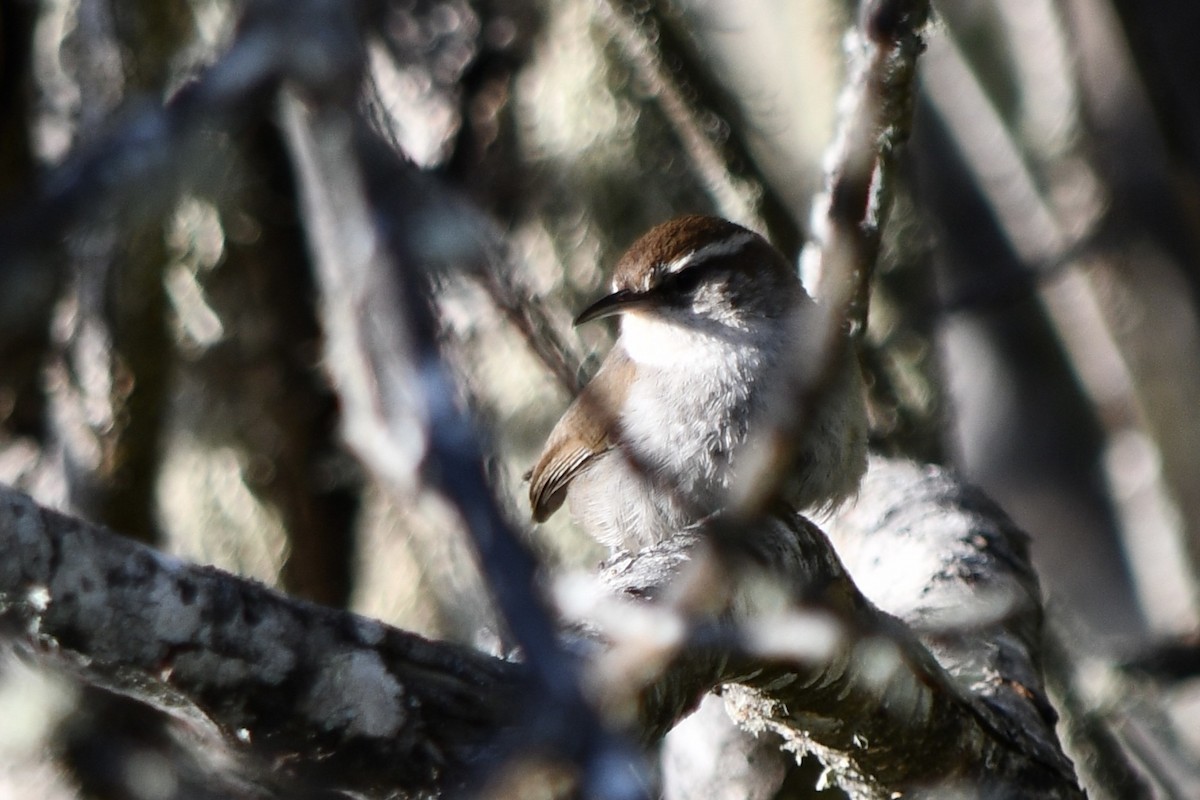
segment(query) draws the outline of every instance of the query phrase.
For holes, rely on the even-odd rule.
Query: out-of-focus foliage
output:
[[[1129,686],[1110,667],[1128,652],[1200,628],[1200,239],[1200,100],[1191,90],[1195,52],[1172,30],[1193,30],[1200,14],[1184,0],[1148,5],[1111,0],[935,3],[916,114],[877,279],[866,353],[876,448],[954,464],[993,495],[1033,537],[1034,558],[1076,663],[1060,667],[1062,681],[1091,666],[1112,679],[1080,690],[1088,712],[1138,733],[1117,736],[1159,785],[1184,796],[1200,787],[1197,680]],[[299,217],[295,178],[271,118],[218,132],[206,156],[181,159],[183,194],[139,186],[125,208],[90,208],[50,246],[19,247],[22,204],[37,194],[38,178],[141,108],[180,101],[194,77],[222,53],[244,8],[217,0],[13,2],[0,5],[0,202],[9,252],[0,252],[0,479],[177,553],[433,635],[499,648],[502,636],[456,517],[431,491],[398,498],[377,487],[340,444],[338,408],[323,371],[310,260]],[[528,526],[522,477],[571,394],[610,341],[609,332],[570,330],[571,315],[606,286],[608,270],[625,245],[650,225],[682,212],[720,213],[764,231],[793,258],[799,254],[835,121],[844,67],[840,40],[853,11],[828,0],[617,2],[490,0],[382,3],[359,102],[379,129],[419,166],[478,205],[505,243],[495,275],[448,271],[435,276],[438,317],[464,401],[487,428],[496,490],[551,570],[593,566],[603,555],[561,516],[537,531]],[[38,797],[43,776],[28,739],[0,742],[0,793]],[[40,682],[27,693],[53,720],[71,704],[71,690]],[[27,735],[54,742],[70,725],[29,726]],[[29,677],[6,667],[0,701],[23,692],[4,688]],[[138,164],[114,164],[114,183],[138,174]],[[559,341],[556,362],[530,340]]]

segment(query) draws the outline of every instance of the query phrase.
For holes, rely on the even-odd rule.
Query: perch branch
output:
[[[467,766],[483,756],[488,741],[513,713],[522,671],[518,666],[448,644],[432,642],[355,615],[299,601],[214,569],[187,564],[84,522],[49,511],[12,489],[0,489],[0,607],[5,633],[88,682],[105,686],[181,716],[243,757],[249,771],[378,795],[399,786],[416,793],[462,778]]]
[[[1081,797],[1058,743],[1037,670],[1039,605],[1020,534],[992,504],[937,469],[876,459],[856,510],[839,518],[830,530],[845,556],[845,567],[820,531],[801,518],[769,524],[749,538],[742,569],[784,587],[784,603],[737,612],[746,625],[728,624],[729,605],[687,618],[678,648],[665,654],[662,669],[636,685],[636,729],[643,740],[655,740],[691,709],[702,694],[720,685],[743,724],[771,728],[795,749],[820,752],[843,785],[865,798],[938,786],[1003,788],[1024,797]],[[214,569],[187,565],[77,520],[43,509],[13,490],[0,489],[0,602],[7,629],[24,646],[71,668],[76,674],[202,722],[212,734],[262,768],[364,793],[446,790],[489,754],[499,732],[513,729],[531,669],[396,630],[352,614],[297,601]],[[694,555],[694,545],[684,534],[658,547],[616,560],[603,575],[615,597],[661,606],[676,574]],[[801,639],[771,645],[755,634],[813,612],[833,621],[838,635],[824,654]],[[596,663],[622,661],[627,644],[617,632]],[[850,576],[856,576],[882,610],[861,595]]]
[[[784,591],[785,603],[773,608],[758,607],[734,642],[727,627],[695,623],[674,651],[664,647],[662,670],[716,675],[728,702],[736,717],[751,730],[769,729],[781,735],[790,750],[817,753],[852,797],[879,797],[933,787],[989,787],[1027,797],[1077,797],[1082,796],[1054,732],[1055,715],[1044,694],[1039,664],[1041,610],[1036,580],[1029,566],[1024,536],[989,500],[940,469],[875,458],[856,504],[831,522],[830,533],[846,566],[820,531],[802,517],[763,523],[742,538],[738,587],[767,578]],[[624,556],[609,566],[604,578],[615,593],[638,598],[688,595],[678,584],[695,579],[696,549],[682,538],[634,556]],[[645,706],[685,706],[696,683],[657,680],[645,690],[654,699]],[[814,635],[813,617],[834,622],[838,644],[825,655],[805,640]],[[762,636],[771,641],[790,624],[798,631],[780,650],[755,644]],[[719,582],[710,573],[698,582],[703,596],[720,595]],[[610,683],[614,690],[629,678],[623,674]],[[618,665],[636,659],[608,656]]]

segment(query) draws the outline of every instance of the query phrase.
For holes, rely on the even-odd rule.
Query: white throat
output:
[[[745,440],[750,422],[765,394],[755,389],[770,368],[779,345],[778,326],[764,319],[761,330],[714,333],[666,321],[647,314],[627,313],[622,318],[623,331],[618,343],[638,367],[621,410],[622,435],[632,448],[689,502],[681,507],[648,489],[644,505],[633,504],[645,525],[656,525],[647,541],[659,541],[699,514],[711,513],[726,494],[736,453]],[[605,468],[620,473],[629,469],[619,457]],[[624,476],[625,486],[645,485],[644,479]],[[600,491],[613,491],[611,479]]]
[[[633,361],[641,365],[669,370],[708,371],[735,368],[740,356],[752,355],[746,351],[759,349],[750,337],[733,339],[661,320],[646,314],[628,313],[623,316],[620,343]]]

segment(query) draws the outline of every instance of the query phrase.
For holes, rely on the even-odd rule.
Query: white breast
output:
[[[572,514],[593,536],[609,545],[634,549],[661,540],[718,509],[729,485],[734,455],[746,439],[749,422],[757,411],[755,386],[768,367],[762,345],[741,335],[713,335],[631,314],[623,318],[623,332],[616,346],[624,348],[639,368],[620,415],[622,438],[637,455],[638,467],[616,451],[600,459],[573,483],[569,497]],[[648,466],[657,476],[649,479],[639,469]]]

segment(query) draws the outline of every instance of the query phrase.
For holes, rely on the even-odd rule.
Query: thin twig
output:
[[[877,0],[863,5],[858,27],[846,35],[851,72],[841,100],[843,114],[827,159],[826,189],[814,202],[812,236],[803,255],[806,281],[818,301],[817,310],[791,333],[797,345],[792,359],[780,370],[779,381],[781,388],[771,420],[759,430],[747,450],[756,454],[733,488],[733,506],[740,515],[754,516],[772,505],[797,443],[812,420],[812,411],[831,392],[846,361],[855,357],[853,347],[865,331],[871,286],[883,228],[891,202],[893,164],[898,146],[906,140],[910,129],[917,58],[924,46],[919,34],[930,9],[926,0]]]
[[[460,514],[479,556],[479,564],[507,626],[522,651],[538,702],[531,706],[516,740],[578,766],[585,795],[613,799],[640,797],[646,782],[638,777],[637,758],[627,744],[609,732],[581,693],[579,662],[559,645],[551,611],[536,590],[536,560],[510,527],[491,490],[474,426],[460,408],[438,346],[437,325],[426,295],[424,268],[447,257],[429,231],[454,230],[461,220],[455,215],[442,216],[412,192],[411,168],[361,120],[331,104],[307,110],[295,97],[284,100],[284,119],[297,164],[327,312],[331,352],[339,369],[356,364],[356,376],[340,385],[351,418],[362,417],[381,438],[374,441],[354,440],[360,453],[375,463],[400,467],[401,480],[416,464]],[[422,432],[414,439],[414,425]]]
[[[478,274],[478,278],[491,300],[553,376],[561,387],[571,396],[577,395],[583,385],[581,373],[582,361],[574,350],[559,334],[549,317],[539,305],[528,302],[529,291],[520,285],[508,263],[497,258]]]

